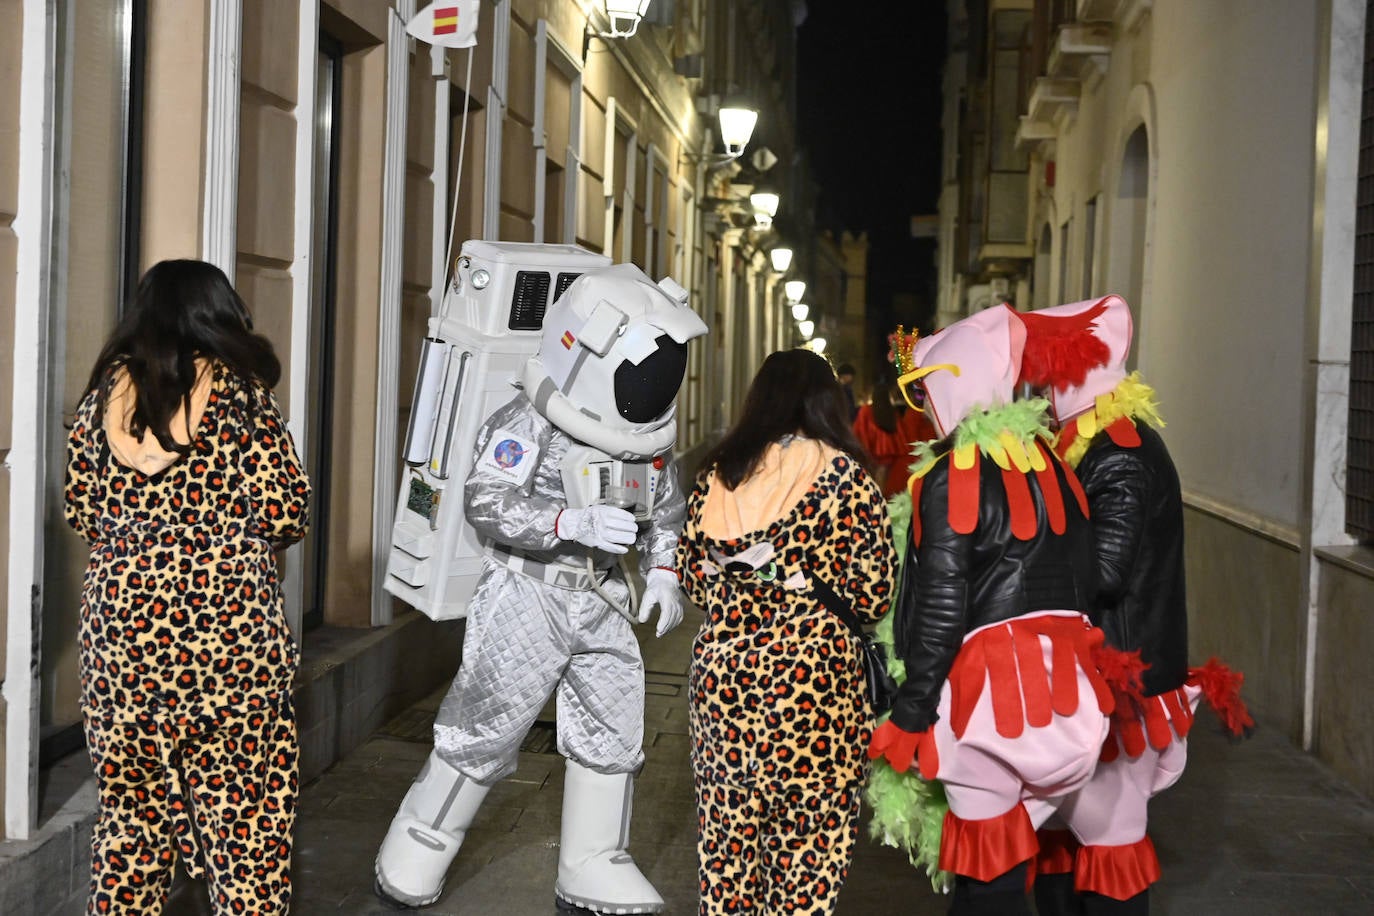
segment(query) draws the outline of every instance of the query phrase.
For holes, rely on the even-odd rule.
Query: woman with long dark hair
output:
[[[252,331],[251,315],[223,273],[208,262],[163,260],[144,275],[131,304],[96,360],[68,440],[65,518],[92,546],[80,615],[81,702],[88,747],[97,777],[99,813],[92,835],[92,877],[88,913],[157,914],[165,902],[178,853],[193,877],[207,876],[214,913],[286,913],[290,902],[289,868],[297,783],[297,738],[290,692],[298,655],[285,621],[274,551],[305,535],[310,487],[270,388],[280,379],[280,364],[268,340]]]
[[[886,612],[891,595],[894,548],[882,492],[863,467],[866,457],[851,430],[844,395],[828,363],[812,351],[797,349],[770,354],[754,379],[737,422],[706,460],[688,503],[688,518],[678,548],[677,567],[687,594],[707,615],[693,646],[689,688],[690,729],[699,821],[700,913],[736,912],[818,914],[832,913],[850,864],[857,834],[860,789],[866,772],[865,748],[873,726],[858,644],[835,610],[843,607],[871,626]]]

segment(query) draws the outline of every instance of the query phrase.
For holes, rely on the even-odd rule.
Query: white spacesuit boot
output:
[[[666,903],[640,871],[627,851],[633,782],[633,774],[602,775],[568,759],[566,763],[558,875],[556,893],[560,900],[598,913],[617,914],[657,913],[663,910]]]
[[[413,907],[425,906],[440,898],[446,874],[463,841],[465,834],[490,787],[473,781],[432,753],[415,781],[411,786],[391,824],[375,862],[376,894],[391,902]]]

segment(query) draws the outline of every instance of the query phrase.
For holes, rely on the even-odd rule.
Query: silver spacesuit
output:
[[[705,334],[706,326],[686,305],[686,293],[669,279],[656,285],[631,264],[584,273],[549,310],[539,355],[529,361],[520,380],[523,390],[488,419],[479,432],[464,495],[466,518],[486,544],[482,574],[469,607],[462,665],[435,721],[435,749],[402,803],[376,861],[379,894],[412,906],[437,900],[445,874],[489,786],[516,768],[519,746],[543,705],[557,693],[558,750],[567,758],[557,891],[560,904],[613,913],[658,912],[664,902],[626,853],[633,776],[642,765],[644,672],[630,618],[643,622],[657,606],[660,637],[682,620],[681,594],[671,566],[686,507],[670,452],[675,439],[674,398],[684,376],[687,340]],[[646,584],[638,609],[615,560],[634,545]]]

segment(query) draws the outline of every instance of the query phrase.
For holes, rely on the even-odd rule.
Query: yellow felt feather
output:
[[[1023,444],[1008,431],[1003,431],[999,438],[1008,455],[1018,471],[1024,474],[1030,470],[1030,462]],[[1002,465],[1003,469],[1007,469],[1006,465]]]

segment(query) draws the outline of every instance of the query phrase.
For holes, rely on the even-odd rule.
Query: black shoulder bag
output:
[[[888,672],[884,650],[862,627],[859,620],[847,602],[842,599],[829,584],[813,575],[813,594],[825,608],[845,624],[859,644],[862,664],[865,676],[867,696],[875,716],[880,716],[891,709],[898,690],[896,682]]]

